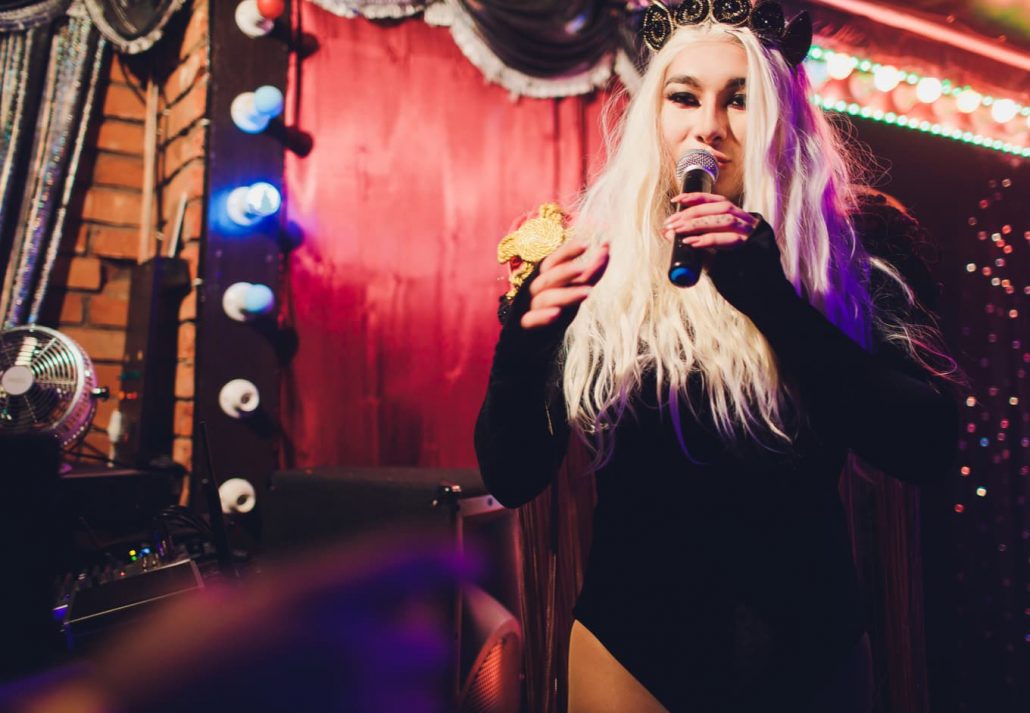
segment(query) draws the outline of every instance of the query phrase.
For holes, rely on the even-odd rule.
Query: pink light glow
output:
[[[867,17],[883,25],[900,29],[929,38],[1020,69],[1025,72],[1030,70],[1030,54],[1002,46],[995,42],[964,32],[897,10],[862,0],[814,0],[819,4],[836,8],[857,15]]]

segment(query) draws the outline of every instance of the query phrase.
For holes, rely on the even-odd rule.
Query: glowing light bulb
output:
[[[827,59],[827,71],[830,77],[836,79],[845,79],[850,75],[857,63],[853,57],[840,53],[834,53]]]
[[[964,113],[972,113],[978,109],[982,100],[982,95],[971,89],[966,89],[959,94],[956,100],[957,109]]]
[[[250,134],[256,134],[265,130],[270,120],[280,115],[283,108],[283,96],[281,91],[272,85],[265,85],[252,92],[244,92],[235,97],[231,105],[230,112],[233,122],[240,130]]]
[[[941,81],[933,77],[925,77],[920,79],[916,87],[916,95],[919,100],[924,103],[932,103],[941,97],[943,89]]]
[[[896,67],[889,65],[881,65],[874,70],[874,85],[879,91],[888,92],[892,90],[902,81],[903,75]]]
[[[1015,117],[1019,112],[1019,107],[1012,99],[1001,99],[995,101],[991,107],[991,114],[993,119],[999,123],[1006,123]]]
[[[811,86],[815,89],[822,87],[829,78],[828,70],[826,62],[815,60],[806,60],[804,64]]]
[[[281,195],[276,187],[266,182],[258,182],[248,186],[238,187],[231,192],[227,201],[227,211],[231,220],[241,226],[249,226],[277,212],[281,205]]]
[[[227,316],[236,321],[249,321],[272,312],[275,307],[275,299],[273,291],[266,285],[258,283],[238,282],[229,286],[223,294],[222,305]]]
[[[235,13],[235,20],[241,32],[252,38],[261,37],[270,33],[275,24],[274,19],[270,19],[261,14],[257,0],[244,0],[237,5]]]
[[[274,86],[270,85],[263,85],[254,91],[254,105],[256,110],[263,115],[271,118],[279,116],[282,112],[284,101],[282,92]]]

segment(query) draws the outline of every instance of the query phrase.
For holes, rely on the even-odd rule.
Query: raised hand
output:
[[[524,329],[540,328],[554,323],[564,311],[576,309],[589,295],[594,286],[603,274],[608,264],[609,246],[604,244],[591,248],[582,241],[570,240],[562,245],[542,261],[538,276],[531,282],[529,287],[532,297],[529,310],[522,316],[520,323]]]

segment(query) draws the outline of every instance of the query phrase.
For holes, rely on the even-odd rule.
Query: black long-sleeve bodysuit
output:
[[[779,455],[749,443],[728,447],[717,437],[708,409],[700,408],[696,419],[681,407],[683,435],[692,459],[681,450],[666,406],[659,408],[652,378],[634,399],[635,415],[627,413],[616,426],[614,456],[597,474],[598,503],[594,515],[594,536],[583,586],[573,613],[608,650],[671,711],[803,710],[805,698],[850,652],[865,629],[838,482],[848,448],[893,476],[918,484],[940,478],[955,456],[959,415],[954,393],[895,348],[881,342],[870,352],[863,350],[796,293],[784,275],[771,228],[763,221],[741,248],[717,251],[707,269],[719,293],[754,322],[773,348],[781,374],[800,396],[792,420],[797,432],[793,449]],[[529,290],[523,286],[503,327],[495,353],[488,391],[476,426],[475,443],[484,483],[500,502],[512,508],[531,500],[548,485],[564,457],[570,433],[555,358],[568,321],[540,330],[522,330],[518,321],[528,308]],[[909,252],[917,224],[879,199],[868,201],[854,223],[868,251],[895,263],[918,293],[933,284],[924,266]],[[879,308],[900,308],[873,283]],[[695,378],[691,383],[695,404],[705,405]]]

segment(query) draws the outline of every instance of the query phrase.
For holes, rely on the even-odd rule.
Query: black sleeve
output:
[[[519,322],[530,306],[529,285],[536,276],[535,272],[522,286],[506,316],[495,351],[486,395],[476,422],[474,440],[481,476],[489,492],[507,507],[516,507],[533,499],[551,482],[565,455],[568,446],[569,430],[560,380],[555,363],[564,333],[571,320],[567,317],[547,327],[525,331]]]
[[[784,275],[772,228],[763,220],[745,243],[737,249],[718,251],[709,262],[709,274],[720,293],[749,318],[768,340],[786,377],[800,386],[803,405],[818,428],[825,429],[865,459],[896,478],[921,484],[942,479],[957,454],[960,414],[957,397],[948,382],[930,373],[901,349],[876,338],[871,352],[864,350],[796,292]]]

